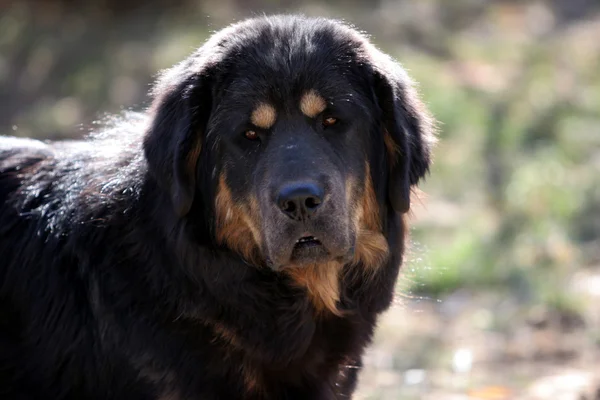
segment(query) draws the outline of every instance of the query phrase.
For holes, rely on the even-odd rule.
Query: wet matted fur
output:
[[[431,119],[404,70],[349,26],[332,20],[289,16],[251,18],[220,31],[186,60],[161,75],[152,90],[153,104],[145,113],[129,115],[86,140],[50,143],[6,137],[0,138],[0,399],[172,399],[338,399],[352,397],[364,349],[371,339],[378,315],[390,305],[403,253],[411,190],[428,171],[434,134]]]

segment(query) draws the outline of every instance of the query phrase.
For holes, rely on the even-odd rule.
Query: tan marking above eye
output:
[[[300,108],[303,114],[311,118],[315,117],[326,109],[327,105],[325,99],[321,96],[314,90],[310,90],[303,95],[300,101]]]
[[[265,103],[260,103],[253,111],[251,115],[251,123],[260,128],[264,129],[268,129],[272,127],[275,123],[277,116],[276,110],[272,105]]]

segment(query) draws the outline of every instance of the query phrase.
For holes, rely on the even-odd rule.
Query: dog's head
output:
[[[432,121],[403,69],[350,27],[332,20],[297,17],[266,17],[245,21],[220,31],[187,60],[168,71],[160,78],[154,90],[155,99],[151,111],[152,121],[145,139],[145,151],[151,174],[168,193],[180,218],[191,218],[190,210],[200,206],[207,208],[217,242],[240,254],[246,261],[278,270],[328,263],[339,265],[361,263],[368,267],[380,265],[386,260],[389,246],[386,233],[388,217],[409,211],[411,188],[428,172],[433,134]]]

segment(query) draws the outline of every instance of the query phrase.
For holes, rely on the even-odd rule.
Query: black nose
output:
[[[323,202],[324,194],[323,188],[314,183],[296,183],[285,184],[280,190],[277,196],[277,204],[281,211],[289,217],[296,220],[303,220],[313,215]]]

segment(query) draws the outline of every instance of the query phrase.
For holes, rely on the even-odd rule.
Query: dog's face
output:
[[[150,170],[170,194],[178,213],[185,218],[200,196],[210,205],[215,238],[219,243],[237,252],[249,263],[267,265],[275,270],[328,263],[343,265],[349,263],[382,264],[387,256],[386,221],[391,215],[408,211],[410,189],[427,171],[429,164],[429,148],[433,139],[431,122],[402,69],[372,46],[354,30],[331,20],[278,17],[251,20],[228,28],[215,36],[193,56],[166,74],[156,87],[152,122],[145,143]]]
[[[285,64],[289,58],[285,53],[273,58],[283,62],[267,65],[262,58],[239,59],[230,75],[231,82],[224,88],[224,93],[209,123],[206,144],[217,143],[220,151],[218,201],[227,195],[231,200],[217,202],[218,228],[225,242],[230,235],[224,232],[249,228],[252,237],[241,238],[246,242],[251,239],[269,266],[278,269],[288,266],[331,261],[349,262],[353,257],[357,231],[355,221],[359,196],[364,188],[373,115],[360,105],[370,101],[366,94],[355,90],[339,70],[319,71],[320,63],[334,64],[336,58],[317,53],[286,70]],[[240,221],[232,221],[237,213]],[[305,52],[303,48],[293,50]]]

